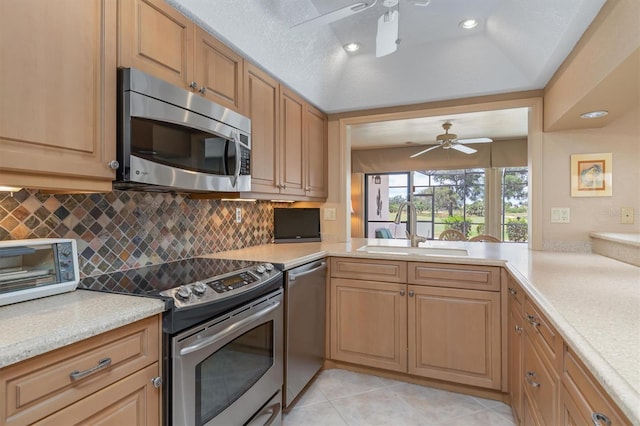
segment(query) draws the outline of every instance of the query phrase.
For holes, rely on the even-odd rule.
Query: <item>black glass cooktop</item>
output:
[[[192,258],[173,262],[95,276],[83,278],[78,284],[78,288],[124,294],[157,297],[161,291],[170,289],[193,283],[261,264],[260,262],[201,258]]]

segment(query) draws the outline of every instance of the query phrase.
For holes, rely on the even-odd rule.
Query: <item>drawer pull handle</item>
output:
[[[540,383],[534,381],[533,378],[537,377],[536,373],[532,371],[529,371],[525,376],[526,381],[533,387],[535,388],[539,388],[541,386]]]
[[[515,327],[514,327],[516,332],[519,333],[521,333],[523,329],[521,326],[515,325]]]
[[[591,417],[592,417],[592,421],[594,425],[595,426],[610,426],[611,424],[611,420],[605,415],[601,413],[593,413]]]
[[[104,358],[99,361],[97,365],[81,372],[76,370],[69,374],[72,381],[75,381],[83,378],[96,372],[109,366],[112,362],[111,358]]]
[[[529,314],[527,314],[527,319],[530,324],[535,327],[538,327],[540,324],[539,320],[533,315]]]
[[[515,296],[517,293],[518,292],[514,289],[509,287],[508,290],[509,294],[513,296]]]

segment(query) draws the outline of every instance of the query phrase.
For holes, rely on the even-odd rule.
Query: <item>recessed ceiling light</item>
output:
[[[459,23],[459,26],[464,29],[471,29],[476,27],[479,23],[480,22],[476,19],[465,19]]]
[[[583,113],[580,117],[584,119],[588,119],[604,117],[604,116],[608,115],[608,111],[604,110],[595,110],[597,111],[586,112],[588,113]]]
[[[348,43],[343,46],[346,51],[349,52],[355,52],[360,49],[360,44],[356,42],[350,42],[352,43]]]

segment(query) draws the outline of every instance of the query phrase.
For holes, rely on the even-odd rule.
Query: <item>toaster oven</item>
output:
[[[0,241],[0,306],[29,300],[75,290],[79,281],[79,271],[76,241],[72,239],[29,239],[23,240]]]

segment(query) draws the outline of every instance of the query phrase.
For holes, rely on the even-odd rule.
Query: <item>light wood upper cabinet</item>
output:
[[[194,23],[162,0],[119,0],[118,33],[118,67],[133,67],[180,87],[187,88],[192,80],[193,69]]]
[[[0,185],[63,190],[94,191],[110,191],[115,174],[108,164],[115,156],[116,106],[116,3],[110,0],[100,0],[43,2],[38,0],[0,1],[0,121]]]
[[[280,189],[282,194],[293,195],[305,195],[304,187],[303,156],[303,146],[304,132],[303,119],[305,108],[305,102],[293,92],[285,87],[281,87],[280,118],[281,116],[280,133]]]
[[[251,141],[252,145],[251,154],[251,165],[252,191],[270,194],[279,194],[279,177],[278,170],[280,162],[278,149],[279,145],[279,83],[260,69],[247,62],[245,77],[246,112],[251,119]]]
[[[196,50],[195,59],[195,80],[200,86],[197,90],[207,98],[230,109],[242,112],[243,102],[243,69],[244,63],[243,58],[201,28],[196,26],[195,37],[195,46]]]
[[[327,143],[328,123],[326,115],[307,103],[305,111],[305,121],[304,119],[306,140],[305,147],[306,166],[305,181],[305,194],[310,197],[323,198],[327,198]]]
[[[408,373],[416,375],[500,390],[501,385],[500,292],[494,292],[443,288],[414,285],[408,285],[409,364]]]
[[[239,112],[243,112],[243,58],[202,29],[163,0],[119,0],[118,31],[118,67],[133,67],[180,87],[194,92],[226,107]]]

